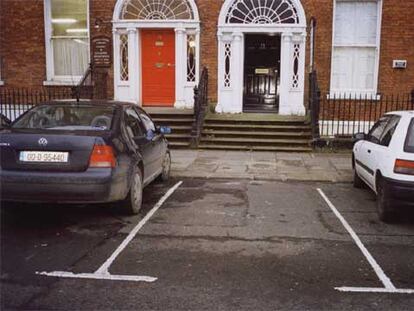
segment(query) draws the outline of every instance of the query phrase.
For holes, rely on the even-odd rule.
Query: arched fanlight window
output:
[[[187,0],[126,0],[121,10],[120,19],[133,20],[189,20],[194,19],[194,13],[192,10],[191,6]]]
[[[235,24],[299,24],[299,15],[295,6],[292,2],[292,0],[235,0],[230,7],[226,16],[225,21],[226,23]]]

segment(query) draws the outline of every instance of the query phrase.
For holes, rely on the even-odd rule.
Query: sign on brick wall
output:
[[[112,63],[112,49],[111,38],[106,36],[97,36],[99,37],[94,37],[92,40],[92,60],[95,66],[100,67],[110,67]]]

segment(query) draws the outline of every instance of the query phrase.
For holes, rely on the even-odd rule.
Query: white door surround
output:
[[[259,3],[251,0],[225,0],[220,13],[218,28],[218,102],[216,108],[217,113],[241,113],[243,108],[244,48],[244,38],[247,33],[279,34],[281,37],[281,54],[279,115],[305,115],[304,98],[306,35],[306,18],[300,0],[278,0],[265,2],[263,7],[255,7],[249,11],[246,9]]]
[[[174,15],[168,6],[175,1],[170,0],[164,1],[164,7],[159,6],[155,0],[153,6],[139,12],[134,10],[140,2],[139,0],[118,0],[115,6],[113,17],[114,67],[114,96],[115,100],[134,102],[142,106],[142,97],[141,46],[140,29],[174,29],[175,33],[175,90],[175,100],[174,107],[179,108],[192,108],[194,104],[194,96],[193,92],[194,86],[198,84],[199,75],[200,53],[199,49],[200,41],[199,37],[200,29],[200,25],[198,11],[194,0],[182,0],[183,12],[178,12]],[[195,67],[189,70],[194,70],[194,73],[188,73],[189,46],[193,49],[195,44]],[[127,52],[121,52],[122,48],[122,44],[121,36],[127,35]],[[128,75],[122,75],[126,68]],[[131,10],[127,10],[132,1]],[[124,65],[122,59],[128,59]],[[127,57],[121,56],[127,53]]]

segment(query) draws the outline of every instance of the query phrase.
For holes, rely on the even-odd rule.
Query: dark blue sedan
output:
[[[122,201],[125,208],[131,214],[137,214],[141,208],[143,188],[158,177],[165,181],[169,178],[171,159],[167,141],[162,134],[170,129],[156,127],[150,117],[145,111],[133,104],[117,102],[81,102],[65,101],[40,105],[33,108],[13,122],[8,129],[3,130],[0,134],[0,161],[1,201],[81,203],[96,203]]]

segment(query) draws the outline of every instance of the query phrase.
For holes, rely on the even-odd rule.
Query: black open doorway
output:
[[[279,35],[253,34],[245,34],[244,79],[243,106],[243,112],[278,112],[279,104],[279,92],[278,92],[280,77],[280,59],[281,39]]]

